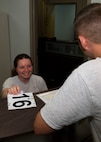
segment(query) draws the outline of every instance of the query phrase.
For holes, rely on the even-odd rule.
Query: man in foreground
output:
[[[74,70],[71,74],[66,80],[63,85],[58,91],[57,93],[50,102],[43,107],[38,113],[34,122],[34,132],[37,134],[45,134],[53,132],[54,130],[58,130],[64,127],[74,123],[82,119],[89,117],[91,117],[91,127],[93,135],[94,140],[97,142],[101,142],[101,4],[99,3],[92,3],[94,4],[87,5],[76,17],[74,23],[75,30],[77,34],[82,49],[85,54],[91,58],[93,59],[84,63]]]

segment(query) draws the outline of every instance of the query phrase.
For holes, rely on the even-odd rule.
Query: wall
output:
[[[101,0],[91,0],[91,3],[97,2],[101,3]]]
[[[10,55],[9,44],[9,40],[8,25],[8,16],[4,13],[0,11],[0,97],[1,95],[2,85],[5,79],[9,77],[11,74],[11,64]]]
[[[28,54],[30,54],[30,32],[29,15],[29,0],[0,0],[0,10],[8,14],[9,20],[9,29],[10,41],[10,45],[11,61],[13,65],[13,63],[14,57],[18,54],[24,52]]]
[[[98,2],[101,3],[101,0],[87,0],[87,4]]]

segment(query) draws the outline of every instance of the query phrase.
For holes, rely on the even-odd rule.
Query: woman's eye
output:
[[[24,69],[24,67],[19,67],[19,69]]]
[[[19,69],[25,69],[23,67]]]
[[[28,68],[31,68],[33,66],[29,65]]]

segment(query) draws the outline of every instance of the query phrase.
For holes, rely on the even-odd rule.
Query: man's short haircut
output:
[[[97,43],[101,43],[101,4],[99,3],[93,3],[88,5],[79,12],[74,20],[74,25],[75,31],[77,35],[77,36],[81,35],[86,37],[87,38],[91,41]]]

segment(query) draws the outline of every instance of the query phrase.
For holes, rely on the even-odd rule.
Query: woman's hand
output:
[[[21,92],[20,87],[17,85],[15,86],[10,87],[12,88],[8,88],[8,93],[11,94],[17,95],[18,94]]]

